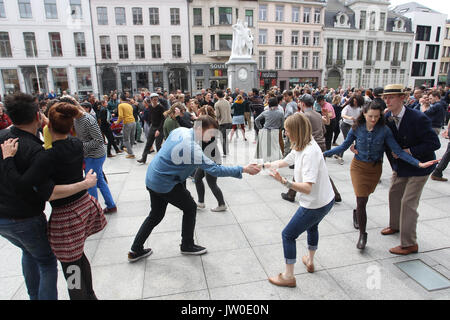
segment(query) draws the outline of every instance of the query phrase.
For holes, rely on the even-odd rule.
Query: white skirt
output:
[[[264,129],[260,129],[258,136],[258,141],[255,156],[256,159],[262,159],[266,162],[270,162],[282,159],[282,154],[280,149],[279,138],[279,129],[272,130]]]

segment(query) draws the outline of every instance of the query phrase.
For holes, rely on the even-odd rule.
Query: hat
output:
[[[385,86],[383,95],[393,95],[404,94],[404,86],[400,84],[393,84]]]
[[[376,96],[381,96],[383,94],[384,90],[384,88],[380,87],[378,87],[374,89],[373,94]]]
[[[159,95],[156,93],[152,93],[150,96],[150,98],[158,97],[159,99]]]
[[[306,104],[311,106],[314,105],[315,100],[314,99],[310,94],[304,94],[300,97],[300,101],[305,103]]]

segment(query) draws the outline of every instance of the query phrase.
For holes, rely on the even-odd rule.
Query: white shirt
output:
[[[401,124],[402,119],[406,111],[406,107],[404,106],[403,106],[401,111],[400,112],[400,113],[396,116],[399,120],[397,125],[397,122],[396,124],[398,130]],[[391,115],[394,117],[395,117],[393,114]]]
[[[303,208],[312,209],[319,209],[329,204],[334,199],[335,195],[331,185],[324,157],[320,148],[314,139],[301,151],[292,150],[283,161],[287,162],[290,165],[294,165],[294,177],[296,182],[312,183],[311,193],[309,195],[300,193],[300,204]]]
[[[361,107],[356,107],[356,108],[349,105],[347,105],[342,111],[341,115],[343,116],[343,115],[355,118],[356,119],[360,116],[362,109]],[[354,121],[352,120],[346,119],[342,117],[343,121],[344,122],[350,125],[354,125]]]

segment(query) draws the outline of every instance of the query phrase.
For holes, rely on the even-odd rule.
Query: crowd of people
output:
[[[68,286],[70,299],[97,299],[93,288],[90,264],[84,253],[85,238],[106,228],[105,214],[116,213],[118,209],[111,194],[103,168],[106,159],[126,153],[126,159],[135,159],[134,144],[145,143],[138,163],[145,164],[149,154],[155,153],[148,167],[145,182],[151,200],[151,211],[138,231],[128,254],[128,261],[135,262],[152,254],[152,249],[143,247],[153,229],[163,220],[169,202],[183,212],[180,250],[182,254],[195,255],[205,254],[208,249],[193,242],[197,210],[206,208],[204,177],[217,201],[217,207],[211,208],[213,212],[227,211],[224,194],[217,184],[218,177],[242,178],[243,173],[254,175],[265,169],[289,190],[280,197],[294,203],[299,192],[299,208],[282,232],[283,247],[286,265],[286,271],[268,279],[274,285],[295,287],[296,239],[306,230],[309,254],[301,258],[309,273],[314,271],[314,255],[318,248],[318,224],[342,198],[334,182],[329,176],[325,158],[333,156],[342,166],[344,152],[350,148],[355,155],[349,168],[357,204],[353,214],[353,225],[361,233],[356,248],[364,250],[367,243],[367,221],[366,206],[380,179],[384,154],[388,157],[393,173],[389,196],[390,221],[388,227],[382,230],[383,236],[400,232],[401,244],[389,251],[394,254],[405,255],[418,251],[416,229],[420,196],[428,178],[438,181],[448,181],[442,175],[448,164],[450,143],[441,161],[436,159],[435,151],[441,147],[438,136],[445,126],[450,126],[449,87],[437,89],[416,88],[412,93],[399,84],[373,90],[297,87],[281,92],[276,86],[267,92],[235,90],[203,90],[194,96],[178,91],[171,94],[158,89],[154,94],[144,89],[138,94],[112,92],[99,100],[92,94],[82,101],[67,94],[57,97],[53,94],[34,97],[23,93],[7,96],[0,106],[1,181],[0,190],[0,234],[23,251],[23,271],[30,299],[56,299],[56,260],[60,261],[67,280],[76,266],[81,278],[79,286]],[[262,161],[244,166],[223,167],[222,159],[230,154],[229,144],[238,141],[257,144],[254,158]],[[197,201],[193,199],[186,186],[189,177],[195,182]],[[293,181],[281,176],[277,168],[293,168]],[[48,200],[53,210],[48,223],[43,212]],[[106,202],[104,209],[99,202],[97,188]],[[248,132],[253,130],[255,141],[248,142]],[[341,132],[345,141],[340,146],[336,142]],[[448,139],[448,127],[441,135]],[[30,232],[22,234],[25,227]]]

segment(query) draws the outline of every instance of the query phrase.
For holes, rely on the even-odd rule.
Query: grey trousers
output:
[[[134,144],[135,138],[136,128],[136,124],[135,122],[127,124],[124,124],[123,129],[123,143],[126,148],[129,155],[133,155],[132,146]]]
[[[391,186],[389,192],[389,199],[390,221],[389,225],[391,229],[400,231],[401,245],[403,247],[409,247],[417,244],[416,226],[419,214],[418,214],[417,209],[419,205],[419,201],[424,187],[429,177],[430,176],[398,177],[395,171],[392,177]]]
[[[442,178],[443,176],[443,172],[447,167],[450,160],[450,143],[449,141],[447,149],[442,159],[439,164],[435,170],[432,175],[436,177]]]

